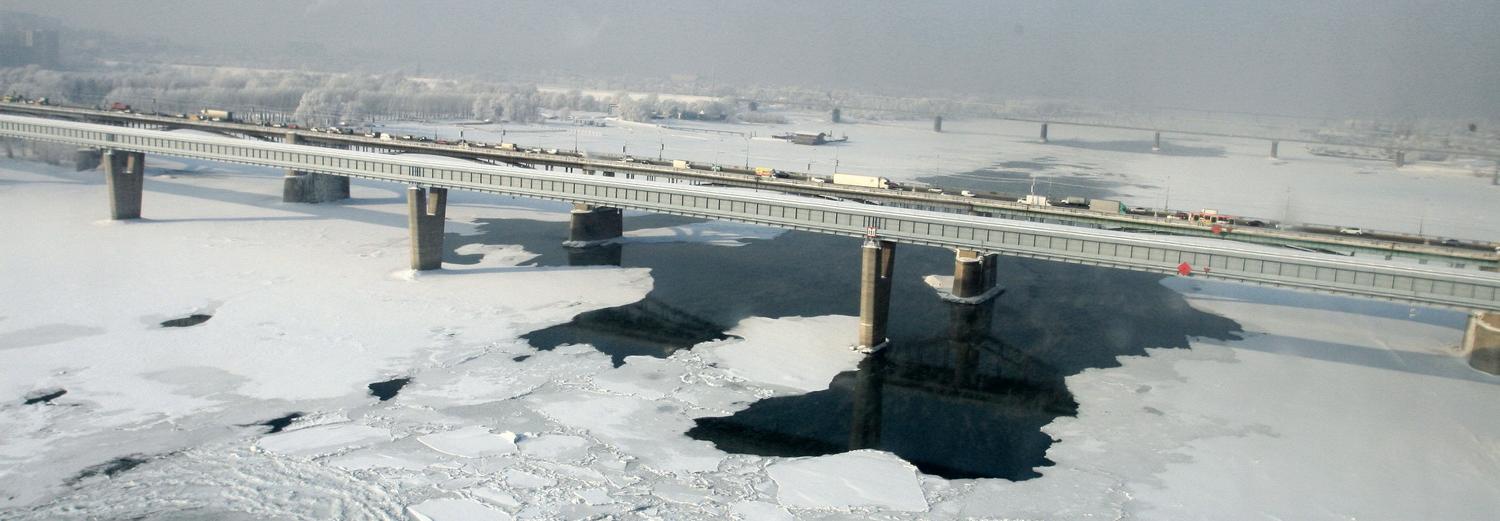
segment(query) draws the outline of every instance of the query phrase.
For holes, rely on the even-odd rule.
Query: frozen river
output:
[[[444,271],[406,272],[405,204],[400,187],[356,182],[350,202],[322,205],[280,204],[280,172],[151,158],[143,221],[107,223],[101,176],[36,163],[0,163],[0,215],[7,223],[0,262],[0,510],[0,518],[291,519],[811,518],[1482,519],[1500,507],[1500,417],[1485,413],[1500,395],[1500,379],[1472,371],[1455,350],[1463,317],[1456,313],[1051,263],[1002,259],[1003,295],[987,306],[961,309],[941,302],[921,277],[952,272],[952,254],[930,248],[898,248],[891,348],[871,358],[854,351],[857,242],[845,239],[631,213],[622,244],[580,256],[561,248],[568,213],[563,205],[454,193]],[[1122,178],[1098,189],[1120,191],[1150,183]]]

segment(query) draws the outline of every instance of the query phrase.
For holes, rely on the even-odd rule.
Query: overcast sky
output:
[[[726,82],[845,87],[888,93],[950,91],[1012,96],[1084,97],[1137,104],[1322,115],[1332,114],[1500,117],[1500,0],[1156,1],[990,1],[602,2],[386,1],[364,0],[280,1],[214,0],[128,2],[95,0],[61,2],[0,0],[0,8],[50,15],[72,25],[133,35],[153,35],[229,54],[316,49],[406,71],[465,70],[480,73],[541,69],[583,74],[662,76],[682,72]]]

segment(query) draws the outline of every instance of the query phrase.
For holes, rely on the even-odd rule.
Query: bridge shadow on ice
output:
[[[921,279],[924,274],[951,274],[953,254],[943,249],[900,246],[897,253],[890,331],[893,346],[834,378],[827,390],[762,400],[728,417],[701,418],[689,434],[731,452],[786,456],[828,454],[868,447],[891,451],[930,473],[954,478],[983,477],[1034,478],[1052,440],[1039,429],[1058,416],[1075,414],[1077,407],[1063,380],[1089,367],[1114,367],[1120,355],[1145,355],[1145,348],[1187,347],[1189,337],[1234,338],[1235,322],[1190,308],[1181,295],[1159,284],[1161,276],[1021,259],[1003,258],[1000,280],[1008,291],[994,302],[977,307],[943,303]],[[722,337],[743,318],[857,314],[859,240],[791,231],[772,240],[751,240],[741,248],[689,243],[627,243],[617,255],[619,266],[651,268],[655,286],[643,301],[579,314],[569,323],[530,332],[524,338],[540,350],[567,344],[588,344],[611,356],[618,366],[627,356],[662,356]],[[567,266],[570,252],[560,245],[567,223],[481,220],[479,237],[467,236],[463,241],[490,244],[518,244],[539,255],[537,266]],[[669,226],[693,221],[671,216],[627,217],[630,228]],[[474,263],[478,258],[449,252],[445,262]]]

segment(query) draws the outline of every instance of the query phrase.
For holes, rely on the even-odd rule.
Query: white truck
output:
[[[1049,206],[1048,198],[1044,196],[1031,194],[1017,200],[1018,203],[1040,206]]]
[[[672,164],[673,168],[680,169],[689,169],[690,165],[689,161],[683,160],[673,160]]]
[[[833,183],[839,185],[859,186],[886,189],[890,188],[890,183],[888,179],[881,177],[835,173],[832,177]]]

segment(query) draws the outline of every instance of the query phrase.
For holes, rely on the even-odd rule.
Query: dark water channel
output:
[[[1144,354],[1146,347],[1187,347],[1189,336],[1228,338],[1240,328],[1232,321],[1192,309],[1181,296],[1161,286],[1157,275],[1003,257],[999,279],[1006,292],[986,305],[968,306],[944,303],[920,278],[929,274],[952,275],[953,252],[937,248],[898,246],[889,333],[892,347],[866,359],[857,370],[837,374],[828,390],[762,400],[729,417],[699,419],[687,434],[730,452],[782,456],[823,455],[866,447],[891,451],[931,474],[952,478],[989,477],[1024,479],[1036,476],[1035,467],[1049,465],[1044,453],[1052,440],[1039,429],[1060,415],[1075,415],[1077,406],[1063,379],[1090,367],[1117,367],[1116,356]],[[652,269],[654,288],[641,302],[579,314],[572,322],[530,333],[525,338],[539,350],[574,343],[588,343],[613,357],[617,365],[630,355],[662,356],[719,337],[743,318],[858,314],[859,240],[797,232],[735,248],[691,243],[623,244],[580,254],[561,247],[567,224],[519,220],[489,220],[480,224],[481,237],[449,237],[450,248],[469,243],[518,244],[542,255],[534,261],[541,266],[614,264]],[[673,216],[626,216],[626,230],[677,225],[694,221]],[[479,258],[448,252],[445,262],[472,263]]]

